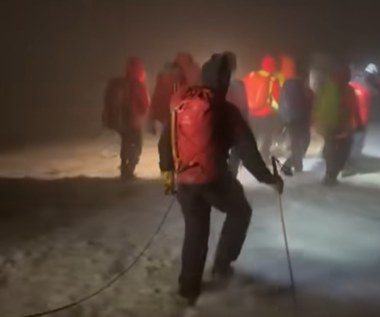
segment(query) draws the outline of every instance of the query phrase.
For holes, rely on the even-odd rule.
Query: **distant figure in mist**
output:
[[[231,79],[228,91],[227,90],[226,100],[238,108],[243,118],[248,122],[248,103],[247,96],[245,88],[243,81],[235,77],[235,75],[237,68],[237,58],[235,53],[231,52],[226,52],[225,54],[228,58],[231,75]],[[238,173],[239,167],[241,164],[241,160],[239,156],[236,148],[232,148],[230,154],[229,161],[229,165],[231,173],[236,177]]]
[[[363,129],[360,117],[358,101],[353,88],[350,84],[350,70],[348,65],[338,65],[330,78],[324,83],[316,97],[315,110],[315,116],[318,130],[324,138],[325,144],[323,151],[323,155],[326,163],[326,172],[324,180],[324,185],[336,185],[338,174],[342,171],[346,164],[349,157],[355,131]]]
[[[280,93],[279,112],[281,119],[286,128],[289,137],[291,154],[284,165],[288,168],[290,168],[296,172],[303,172],[303,160],[310,143],[310,134],[311,116],[313,100],[313,93],[308,84],[308,79],[307,72],[303,70],[299,63],[298,65],[293,66],[295,71],[293,75],[287,77],[284,82]]]
[[[378,70],[375,64],[369,64],[365,69],[361,78],[354,78],[350,83],[356,94],[358,100],[360,117],[363,129],[360,131],[355,133],[349,160],[343,172],[343,176],[347,176],[354,175],[357,171],[360,160],[362,157],[362,153],[364,148],[368,125],[371,118],[376,117],[374,111],[373,103],[374,91],[376,91],[376,78],[378,74]]]
[[[143,141],[142,140],[142,129],[144,117],[149,107],[149,98],[145,81],[145,75],[143,65],[140,59],[136,57],[130,57],[127,62],[124,77],[117,77],[110,80],[107,85],[104,101],[104,107],[102,119],[104,127],[116,131],[121,136],[120,165],[120,177],[124,180],[129,179],[134,177],[134,172],[139,160],[142,150]]]
[[[273,57],[268,55],[263,57],[261,63],[261,69],[257,71],[247,74],[243,79],[246,89],[248,101],[250,126],[256,137],[260,152],[265,162],[270,166],[270,150],[277,132],[279,120],[277,111],[280,91],[280,84],[278,79],[275,75],[276,67],[276,61]]]
[[[156,124],[157,122],[163,125],[167,119],[169,114],[170,100],[174,92],[184,85],[195,85],[200,83],[200,68],[194,60],[191,54],[185,52],[181,52],[177,54],[174,62],[165,64],[164,68],[157,76],[155,85],[151,100],[151,104],[148,123],[151,134],[156,134]]]

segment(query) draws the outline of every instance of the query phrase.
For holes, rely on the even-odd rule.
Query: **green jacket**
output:
[[[332,80],[328,80],[321,88],[317,94],[315,99],[314,110],[314,116],[316,123],[317,128],[319,132],[323,135],[329,134],[334,132],[339,126],[340,114],[341,95],[339,87],[337,83]]]

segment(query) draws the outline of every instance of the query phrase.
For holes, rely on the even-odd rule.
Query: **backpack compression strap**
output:
[[[177,141],[177,123],[178,121],[177,114],[181,109],[188,98],[194,98],[198,97],[202,99],[207,99],[211,98],[211,92],[200,87],[191,87],[187,88],[181,99],[183,100],[177,105],[172,107],[170,119],[171,129],[171,142],[173,161],[174,159],[175,170],[177,174],[181,173],[191,168],[201,165],[197,162],[190,162],[186,163],[181,160],[179,156],[178,146]]]

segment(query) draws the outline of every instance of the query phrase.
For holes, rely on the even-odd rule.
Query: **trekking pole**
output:
[[[279,199],[279,207],[280,211],[282,228],[285,245],[287,259],[289,275],[291,284],[292,297],[293,301],[294,315],[298,317],[298,307],[296,295],[296,290],[293,271],[290,254],[287,235],[286,228],[284,213],[282,197],[282,195],[279,191],[278,195]],[[274,157],[272,157],[272,161],[273,171],[274,175],[278,176],[279,175],[277,167],[278,160]]]

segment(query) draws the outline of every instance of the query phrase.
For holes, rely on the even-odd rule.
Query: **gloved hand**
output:
[[[272,184],[271,184],[276,191],[281,195],[283,193],[284,187],[284,182],[282,178],[278,175],[274,174],[276,175],[273,175],[273,180]]]
[[[165,195],[170,195],[174,194],[174,172],[172,171],[163,171],[162,173],[161,171],[162,182],[163,180],[164,191]]]

